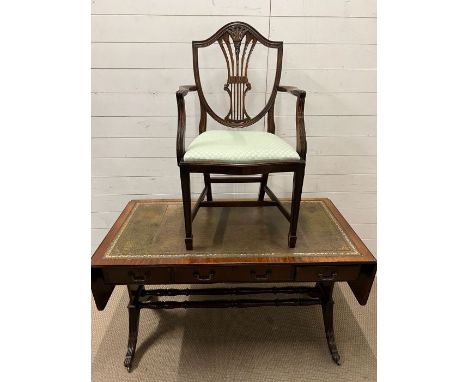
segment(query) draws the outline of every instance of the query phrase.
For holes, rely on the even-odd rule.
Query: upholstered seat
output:
[[[240,162],[263,161],[261,160],[270,161],[299,160],[300,158],[296,150],[281,138],[271,133],[260,131],[235,131],[214,130],[207,131],[197,136],[189,146],[183,158],[185,162],[205,161]]]

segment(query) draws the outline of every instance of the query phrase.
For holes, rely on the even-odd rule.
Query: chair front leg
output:
[[[294,248],[296,244],[297,238],[297,226],[298,222],[302,191],[304,174],[304,166],[294,172],[293,189],[292,195],[291,210],[291,215],[290,228],[288,236],[288,244],[289,248]]]
[[[185,239],[186,249],[189,250],[193,250],[192,222],[191,209],[191,202],[190,179],[190,172],[180,167],[180,173],[182,193],[183,205],[185,225],[185,229],[186,235]]]

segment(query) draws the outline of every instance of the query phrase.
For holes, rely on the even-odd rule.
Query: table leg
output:
[[[334,303],[332,295],[333,293],[334,282],[319,282],[318,285],[322,293],[322,310],[326,337],[328,345],[332,358],[337,365],[340,365],[340,356],[337,349],[334,332],[333,323],[333,309]]]
[[[135,353],[138,335],[139,322],[140,314],[139,297],[140,293],[144,288],[144,286],[129,285],[127,286],[130,300],[128,307],[129,319],[129,326],[128,347],[126,356],[124,362],[124,366],[126,367],[128,372],[130,372],[133,360]]]

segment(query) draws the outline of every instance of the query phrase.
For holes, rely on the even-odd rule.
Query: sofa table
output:
[[[127,285],[129,296],[129,324],[128,347],[124,365],[130,371],[137,343],[140,309],[212,308],[321,305],[327,342],[333,360],[340,365],[340,358],[335,341],[333,326],[333,288],[335,282],[347,282],[360,305],[366,304],[376,273],[377,261],[329,199],[318,198],[302,200],[296,248],[286,247],[287,222],[277,208],[259,207],[242,208],[234,207],[205,208],[198,212],[194,229],[195,238],[193,250],[187,252],[184,241],[184,220],[182,203],[172,200],[134,200],[130,201],[93,255],[91,261],[91,288],[98,311],[104,309],[116,285]],[[181,301],[174,296],[215,296],[214,297]],[[177,284],[204,285],[186,289],[170,287]],[[158,289],[145,289],[145,285],[160,285]],[[272,286],[254,286],[255,283],[272,283]],[[312,283],[316,284],[296,286],[296,283]],[[207,284],[229,284],[208,287]],[[287,286],[273,284],[285,282]]]

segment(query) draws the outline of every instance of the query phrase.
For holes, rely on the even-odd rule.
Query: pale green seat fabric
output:
[[[214,130],[205,132],[196,137],[189,146],[184,156],[184,161],[212,161],[235,162],[245,162],[265,160],[299,160],[300,158],[295,149],[282,139],[275,135],[267,132],[255,131],[236,131]]]

